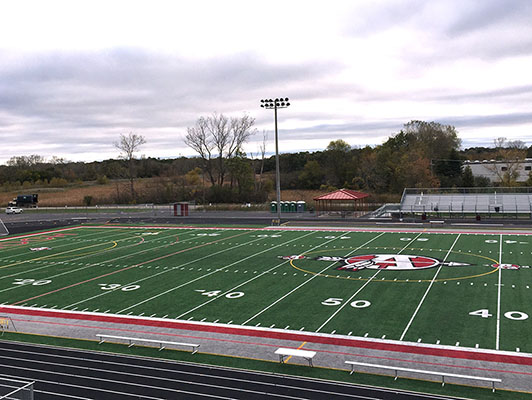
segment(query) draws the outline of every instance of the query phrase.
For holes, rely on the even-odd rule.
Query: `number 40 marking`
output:
[[[525,320],[529,317],[526,313],[518,311],[508,311],[503,315],[507,318],[513,320]],[[493,316],[494,315],[490,314],[488,309],[482,309],[474,311],[473,311],[468,314],[470,315],[483,317],[481,318],[488,318]]]

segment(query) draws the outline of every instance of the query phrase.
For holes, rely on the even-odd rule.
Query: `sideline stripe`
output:
[[[261,228],[229,227],[204,227],[184,225],[185,226],[138,226],[116,225],[95,225],[93,226],[82,226],[82,228],[102,228],[115,229],[119,228],[132,229],[194,229],[199,230],[203,229],[207,230],[211,229],[216,230],[244,230],[267,231],[275,230],[286,231],[341,232],[368,232],[379,233],[383,232],[390,233],[419,233],[460,234],[498,235],[501,231],[476,230],[472,229],[468,230],[464,230],[430,229],[421,227],[417,228],[367,228],[355,227],[351,228],[343,227],[338,228],[334,227],[300,227],[278,226],[268,226]],[[507,234],[528,236],[532,235],[532,231],[523,229],[522,231],[509,231]]]
[[[79,312],[47,310],[13,306],[0,306],[0,312],[13,314],[38,316],[52,318],[62,318],[68,320],[79,320],[103,322],[134,326],[147,326],[203,332],[210,332],[234,335],[257,337],[303,342],[328,344],[341,346],[426,355],[461,359],[465,359],[532,366],[532,354],[503,351],[457,348],[453,346],[439,346],[420,343],[413,343],[345,336],[263,328],[184,321],[168,320],[127,316],[111,315],[100,313],[83,313]]]

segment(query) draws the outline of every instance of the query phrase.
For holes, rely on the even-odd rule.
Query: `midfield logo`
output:
[[[349,257],[321,256],[316,258],[316,260],[323,261],[336,261],[344,263],[336,269],[341,270],[357,271],[363,269],[382,269],[398,271],[405,270],[416,270],[432,268],[440,266],[448,266],[452,267],[461,266],[468,266],[472,264],[453,262],[444,262],[435,258],[425,256],[394,254],[371,254],[369,255],[361,255]]]

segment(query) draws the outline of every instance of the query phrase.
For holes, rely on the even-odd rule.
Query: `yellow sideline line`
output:
[[[307,342],[306,341],[304,342],[297,348],[298,350],[302,348]],[[293,356],[289,356],[285,361],[286,362],[288,362],[292,357]]]

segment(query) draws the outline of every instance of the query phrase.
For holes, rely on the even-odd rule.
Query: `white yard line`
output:
[[[379,269],[375,274],[364,283],[352,296],[327,319],[315,332],[318,332],[330,321],[348,304],[365,288],[381,271]]]
[[[412,316],[404,330],[399,340],[402,341],[404,338],[416,316],[435,281],[442,267],[444,262],[445,262],[462,234],[458,234],[458,235],[450,248],[444,258],[442,263],[435,274],[430,283],[422,298]]]
[[[188,265],[219,254],[224,252],[230,250],[246,245],[255,241],[264,240],[264,238],[259,238],[253,240],[249,242],[242,243],[242,244],[213,253],[211,253],[206,256],[196,259],[190,261],[179,265],[172,269],[167,269],[149,276],[133,281],[127,283],[122,285],[118,288],[110,290],[105,291],[97,295],[92,296],[66,306],[62,309],[65,309],[85,302],[117,291],[121,289],[122,287],[138,283],[150,279],[154,278],[158,276],[169,272],[176,268],[184,267]],[[186,239],[181,242],[187,241]],[[170,290],[174,290],[174,288]]]
[[[202,279],[240,263],[254,257],[258,255],[272,250],[281,246],[284,246],[288,243],[301,239],[301,237],[298,237],[291,240],[253,254],[247,257],[241,259],[223,267],[218,268],[215,270],[173,288],[160,293],[156,295],[137,303],[130,306],[119,311],[116,313],[121,313],[130,309],[138,306],[161,296],[181,288]],[[231,250],[233,250],[238,247],[252,243],[259,240],[263,240],[267,238],[262,237],[230,248],[222,250],[218,253]],[[216,253],[197,259],[192,261],[195,262],[205,258],[218,254]],[[168,272],[168,270],[163,272]]]
[[[74,252],[80,250],[80,246],[72,249],[63,251],[55,254],[51,254],[43,256],[40,255],[36,257],[32,258],[28,260],[20,260],[10,264],[4,265],[0,265],[0,269],[1,269],[18,265],[21,265],[25,263],[31,263],[36,261],[45,260],[51,258],[60,256],[65,254]],[[83,247],[81,249],[91,248],[104,245],[109,243],[103,242],[104,243],[99,243]],[[132,237],[127,237],[122,239],[114,240],[116,242],[126,240]],[[109,241],[113,241],[113,238],[117,236],[109,235],[110,237]],[[31,244],[27,244],[25,250],[27,251]],[[35,256],[35,253],[31,253],[31,255]],[[16,255],[13,257],[17,257]]]
[[[260,311],[256,314],[247,320],[242,323],[242,326],[246,324],[269,309],[300,288],[318,276],[323,272],[330,268],[330,266],[336,264],[330,264],[318,273],[314,275],[310,278],[278,299],[274,302]],[[378,235],[355,249],[349,254],[351,254],[355,252],[381,236],[387,232],[383,232]],[[345,231],[340,237],[344,235],[350,233]],[[321,244],[325,245],[326,243]]]
[[[382,270],[378,270],[373,276],[366,281],[362,287],[361,287],[329,317],[315,332],[318,332],[329,322],[348,304],[370,283],[381,271]],[[403,251],[409,246],[411,242],[415,241],[423,232],[421,232],[411,241],[400,250],[397,254],[399,254]]]
[[[203,303],[175,317],[179,319],[193,311],[194,311],[218,299],[248,283],[288,263],[291,260],[287,260],[267,270],[256,276],[245,281],[238,285]],[[306,234],[293,240],[301,239],[315,232],[310,232]],[[302,255],[306,253],[315,249],[314,248],[299,254]],[[290,241],[284,243],[282,244],[290,243]]]
[[[57,240],[61,240],[76,239],[76,237],[70,236],[63,237],[58,237],[53,240],[43,240],[38,242],[23,244],[18,244],[15,246],[2,248],[0,243],[0,250],[2,250],[2,257],[0,257],[0,261],[3,261],[7,259],[11,259],[15,257],[30,255],[35,256],[35,252],[34,254],[28,253],[28,248],[38,246],[42,244],[48,244],[53,245]],[[72,245],[71,241],[54,247],[56,249]],[[95,232],[85,235],[89,237],[101,235],[101,232]],[[49,236],[53,234],[53,231],[48,233],[44,233],[40,235],[41,236]],[[11,250],[21,250],[19,253],[15,252],[12,254],[7,254]],[[75,233],[71,234],[75,236]],[[35,237],[37,238],[40,236]]]
[[[500,233],[499,245],[500,243],[499,250],[499,256],[498,279],[498,284],[497,307],[497,313],[496,336],[496,350],[499,350],[500,340],[500,325],[501,303],[501,297],[502,275],[502,270],[500,266],[502,262],[502,240],[503,236]]]
[[[168,246],[175,244],[176,243],[167,244],[142,250],[137,252],[131,253],[111,259],[106,260],[105,263],[112,262],[127,257],[140,254],[163,247]],[[80,271],[85,269],[94,267],[102,264],[102,262],[97,263],[92,263],[79,268],[63,272],[55,275],[49,276],[42,279],[51,279],[56,278],[60,276]],[[3,279],[35,271],[52,266],[59,264],[67,265],[67,262],[62,261],[53,263],[29,270],[25,270],[20,272],[5,276],[0,279]],[[7,288],[0,290],[0,293],[3,292],[20,288],[27,285],[18,285]],[[111,249],[107,251],[123,250],[132,247],[139,245],[136,243],[130,245],[118,248]],[[68,263],[85,258],[86,257],[94,256],[94,254],[88,254],[76,258],[70,259]],[[191,238],[189,239],[184,239],[179,243],[194,239],[195,238]],[[126,240],[130,238],[127,238],[117,240],[118,241]]]

